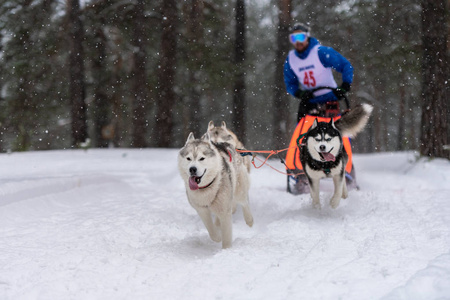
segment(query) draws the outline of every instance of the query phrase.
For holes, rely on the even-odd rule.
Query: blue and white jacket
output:
[[[353,80],[353,68],[349,61],[334,49],[330,47],[321,46],[316,38],[310,37],[307,49],[300,53],[295,50],[291,50],[285,61],[284,68],[284,79],[286,87],[288,93],[294,96],[299,89],[303,90],[316,88],[322,86],[338,87],[332,76],[331,67],[342,74],[342,81],[351,84]],[[325,103],[331,101],[337,101],[336,96],[331,92],[327,90],[321,90],[314,93],[315,97],[309,101],[312,103]],[[315,76],[312,72],[316,72]]]

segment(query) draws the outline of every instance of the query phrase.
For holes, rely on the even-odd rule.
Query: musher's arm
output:
[[[288,57],[285,62],[284,67],[284,80],[286,87],[287,92],[293,96],[297,98],[300,91],[299,88],[299,81],[293,70],[291,68],[289,62],[289,57]]]
[[[320,60],[324,67],[328,67],[334,69],[342,74],[342,83],[347,83],[349,87],[353,80],[353,68],[350,62],[343,56],[338,52],[332,48],[328,47],[320,46],[318,50],[318,55]]]

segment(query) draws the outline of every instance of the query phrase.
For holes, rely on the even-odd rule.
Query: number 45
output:
[[[305,71],[304,76],[303,85],[307,87],[314,87],[316,86],[316,82],[313,71]]]

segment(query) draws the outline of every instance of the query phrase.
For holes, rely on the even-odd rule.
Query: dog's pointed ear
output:
[[[191,131],[186,141],[186,144],[190,141],[195,139],[193,131],[192,133]]]
[[[225,121],[222,121],[221,126],[222,128],[226,129],[226,125]]]
[[[317,117],[316,119],[315,117],[313,124],[310,128],[310,130],[316,128],[318,125]]]
[[[208,130],[212,130],[215,126],[213,121],[211,120],[208,124]]]
[[[202,136],[201,140],[205,142],[211,143],[211,140],[209,132],[207,132]]]
[[[334,118],[331,118],[331,121],[328,123],[335,129],[337,129],[335,125],[335,123]]]
[[[332,126],[330,127],[336,128],[336,126],[334,124],[334,118],[331,118],[330,122],[328,124]]]

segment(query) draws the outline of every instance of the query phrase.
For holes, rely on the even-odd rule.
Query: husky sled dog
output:
[[[249,180],[248,173],[240,160],[240,156],[235,150],[233,146],[227,143],[213,143],[208,132],[200,139],[195,139],[193,133],[190,133],[185,145],[179,152],[178,159],[178,166],[180,174],[185,184],[188,200],[192,207],[196,210],[203,222],[212,240],[218,242],[222,241],[222,248],[227,248],[231,247],[232,241],[232,210],[236,203],[242,205],[245,220],[248,226],[253,226],[253,217],[251,213],[248,200]],[[216,220],[214,225],[211,215],[215,215]]]
[[[235,133],[228,129],[225,122],[223,120],[220,127],[215,125],[213,121],[210,121],[208,125],[208,129],[207,131],[210,135],[212,141],[218,143],[228,143],[237,149],[245,149],[243,144],[237,137]],[[242,158],[242,162],[246,167],[248,172],[250,172],[251,168],[250,156],[246,156]]]
[[[310,186],[310,192],[314,206],[320,208],[319,189],[319,185],[320,179],[327,177],[332,177],[334,185],[334,193],[330,201],[331,208],[336,208],[339,204],[341,198],[347,198],[348,194],[347,187],[345,181],[345,168],[348,158],[347,154],[343,148],[342,135],[354,137],[364,128],[367,123],[373,107],[367,104],[362,104],[355,107],[336,121],[332,120],[328,123],[315,121],[304,137],[300,152],[300,160],[302,164]]]

